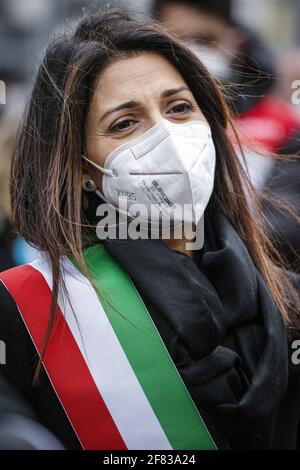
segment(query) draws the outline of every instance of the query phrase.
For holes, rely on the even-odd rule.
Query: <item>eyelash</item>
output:
[[[117,130],[117,126],[121,125],[128,122],[132,122],[135,120],[131,119],[126,119],[122,121],[121,121],[115,125],[111,126],[108,130],[112,133],[119,133],[127,131],[131,126],[129,126],[122,130]],[[180,103],[171,108],[171,111],[178,107],[182,107],[183,106],[187,108],[185,109],[189,112],[193,111],[194,108],[193,105],[186,103]],[[178,113],[176,114],[182,115],[185,113]]]

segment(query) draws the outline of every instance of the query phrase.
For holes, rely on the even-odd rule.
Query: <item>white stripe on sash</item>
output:
[[[64,275],[67,290],[70,297],[71,304],[60,294],[58,298],[58,304],[77,344],[84,358],[96,385],[128,449],[137,450],[142,449],[168,450],[172,448],[138,380],[106,315],[97,294],[87,278],[80,273],[68,258],[63,258],[63,265]],[[30,265],[42,274],[52,291],[52,275],[47,256],[42,254]],[[71,306],[72,304],[76,317],[75,319]]]

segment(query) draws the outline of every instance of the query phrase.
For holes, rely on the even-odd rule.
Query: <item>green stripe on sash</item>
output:
[[[180,450],[216,449],[216,446],[205,425],[175,365],[172,360],[164,343],[149,313],[129,276],[105,249],[102,245],[98,244],[85,249],[85,261],[91,273],[96,286],[104,297],[112,304],[116,311],[98,295],[99,299],[138,380],[171,445],[173,449]]]

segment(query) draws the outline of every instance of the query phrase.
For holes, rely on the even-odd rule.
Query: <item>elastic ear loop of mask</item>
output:
[[[119,213],[127,218],[128,217],[133,219],[128,212],[123,212],[125,211],[120,210],[115,206],[112,203],[108,202],[103,193],[100,189],[96,189],[95,193],[107,204],[109,205],[119,212]],[[103,168],[90,160],[82,154],[82,158],[83,158],[93,166],[104,174],[108,176],[112,176],[113,178],[114,174],[113,171],[108,169]],[[108,226],[110,227],[116,227],[122,225],[127,224],[127,220],[123,222],[119,222],[118,224],[112,224]]]
[[[102,173],[107,175],[108,176],[114,176],[113,172],[114,171],[103,168],[87,158],[83,155],[81,155],[84,160],[85,160],[97,169]],[[96,189],[95,193],[107,204],[108,204],[113,207],[113,208],[118,210],[115,206],[107,201],[104,195],[100,190],[101,189]],[[118,224],[113,224],[109,226],[111,227],[116,227],[122,224],[128,223],[126,222],[122,222]],[[120,213],[122,212],[120,211],[119,211]]]
[[[83,154],[82,157],[84,159],[93,166],[100,171],[100,172],[109,176],[114,176],[114,174],[112,170],[107,169],[103,168],[87,158]],[[99,189],[96,189],[95,193],[100,197],[102,198],[105,203],[109,204],[104,195]]]
[[[100,171],[104,174],[108,175],[109,176],[113,176],[113,171],[108,169],[103,168],[92,161],[88,159],[88,158],[83,155],[81,155],[83,159],[84,159]]]

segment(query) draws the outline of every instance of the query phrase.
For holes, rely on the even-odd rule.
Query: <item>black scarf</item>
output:
[[[270,446],[270,425],[279,404],[286,392],[288,380],[288,355],[286,330],[279,313],[261,276],[256,269],[245,246],[230,222],[221,212],[205,220],[205,246],[196,253],[195,261],[183,253],[172,250],[161,240],[104,240],[104,247],[117,260],[130,276],[145,302],[174,362],[198,408],[207,418],[209,427],[221,447],[227,447],[220,435],[225,436],[229,447],[257,448]]]

